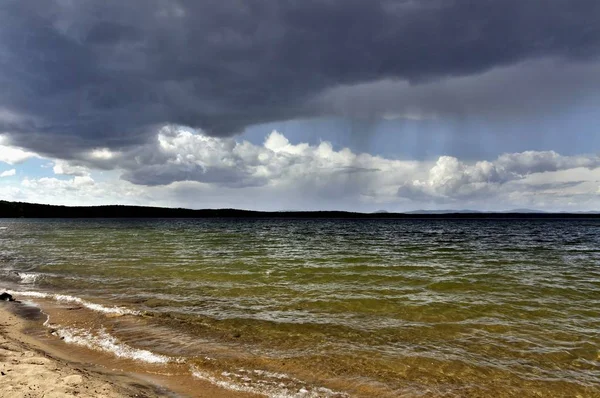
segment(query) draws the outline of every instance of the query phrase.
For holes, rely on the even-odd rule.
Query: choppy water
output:
[[[600,396],[600,220],[112,220],[0,220],[0,283],[22,297],[56,306],[48,323],[64,341],[142,362],[189,367],[190,377],[199,377],[233,389],[266,393],[272,396]]]

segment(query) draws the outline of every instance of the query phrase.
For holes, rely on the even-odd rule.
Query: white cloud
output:
[[[166,185],[178,181],[194,181],[231,188],[300,185],[320,187],[333,195],[336,186],[342,191],[361,186],[365,191],[376,186],[387,187],[401,181],[407,173],[414,173],[418,162],[390,160],[367,154],[356,154],[348,149],[334,150],[329,142],[325,142],[312,146],[305,143],[291,144],[286,137],[275,131],[268,136],[263,145],[255,145],[245,141],[239,142],[229,138],[217,138],[194,133],[186,129],[168,128],[159,133],[155,144],[142,147],[114,159],[123,171],[123,178],[138,185]]]
[[[20,163],[34,157],[40,157],[36,153],[30,152],[17,147],[12,146],[8,145],[8,141],[5,136],[0,135],[0,162],[7,163],[11,165]]]
[[[600,156],[563,156],[553,151],[537,152],[533,150],[519,153],[505,154],[499,156],[494,162],[482,161],[469,164],[460,161],[456,158],[447,156],[441,156],[429,171],[428,178],[409,181],[399,187],[398,195],[402,197],[436,200],[459,200],[481,198],[482,196],[497,197],[510,191],[511,187],[506,185],[534,175],[538,176],[548,173],[578,169],[598,169],[600,165]],[[546,187],[553,184],[564,189],[566,183],[580,183],[580,180],[560,181],[553,180],[546,183]],[[537,185],[528,180],[527,188],[535,189]],[[523,185],[519,188],[523,190]]]
[[[499,157],[496,163],[501,168],[510,173],[521,175],[578,168],[578,167],[593,168],[600,166],[600,157],[596,156],[562,156],[554,151],[526,151],[520,153],[504,154]]]
[[[154,142],[123,152],[98,151],[94,157],[88,154],[76,161],[53,160],[53,171],[58,174],[74,176],[70,179],[51,177],[27,178],[18,186],[3,183],[0,195],[3,199],[62,204],[104,204],[113,203],[193,207],[232,207],[269,210],[298,209],[335,209],[369,211],[381,209],[400,211],[418,208],[468,208],[495,210],[522,207],[529,207],[553,210],[572,209],[600,209],[600,196],[598,192],[600,177],[600,157],[593,155],[564,156],[552,151],[532,151],[504,154],[495,159],[467,162],[454,157],[442,156],[434,161],[412,161],[391,159],[364,153],[358,154],[346,148],[336,149],[326,141],[314,146],[306,143],[292,143],[281,133],[273,131],[261,145],[229,138],[210,137],[186,128],[169,127],[160,130]],[[101,179],[97,182],[90,173],[95,170],[103,172]]]
[[[76,176],[69,179],[61,179],[52,177],[32,178],[26,178],[17,186],[13,186],[11,191],[3,192],[2,199],[11,200],[17,200],[38,203],[73,205],[133,204],[148,205],[154,203],[154,199],[147,194],[149,190],[117,179],[103,182],[96,182],[91,176]]]
[[[74,165],[66,161],[62,160],[55,160],[53,168],[53,172],[58,175],[86,176],[87,176],[91,173],[88,168],[84,166]]]
[[[0,178],[4,177],[8,177],[13,176],[16,174],[16,169],[9,169],[11,170],[4,171],[1,173],[0,174]]]
[[[65,189],[74,189],[94,185],[94,181],[91,177],[87,176],[76,176],[71,179],[67,180],[61,180],[61,179],[45,177],[37,179],[33,179],[25,178],[21,183],[24,187],[38,189],[47,189],[59,191]]]
[[[116,153],[112,151],[107,148],[100,148],[90,151],[87,155],[88,158],[94,159],[109,160],[113,158],[117,153]]]

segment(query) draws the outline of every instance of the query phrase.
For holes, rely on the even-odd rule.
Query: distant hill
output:
[[[600,213],[567,213],[519,212],[489,213],[466,210],[430,211],[423,210],[409,213],[390,213],[386,212],[370,213],[359,213],[340,211],[302,211],[268,212],[233,209],[206,209],[198,210],[179,208],[171,208],[113,205],[109,206],[85,206],[77,207],[61,206],[16,202],[0,201],[0,218],[285,218],[289,219],[306,218],[357,219],[464,219],[529,218],[600,218]]]
[[[529,209],[513,209],[511,210],[503,211],[503,213],[530,213],[528,214],[535,213],[547,213],[547,212],[539,210]]]
[[[476,210],[465,209],[461,210],[445,209],[447,210],[416,210],[405,213],[408,214],[483,214],[500,213],[517,214],[521,213],[528,214],[537,214],[548,213],[540,210],[528,209],[516,209],[501,211],[495,211],[487,212]]]
[[[471,210],[415,210],[413,211],[408,212],[405,214],[419,214],[423,215],[430,214],[439,214],[437,215],[446,214],[477,214],[482,213],[481,211]]]

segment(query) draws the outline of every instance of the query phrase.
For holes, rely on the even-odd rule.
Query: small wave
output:
[[[48,323],[44,323],[48,327],[55,330],[51,333],[63,339],[67,343],[85,347],[89,349],[110,353],[120,358],[124,358],[152,364],[165,364],[171,362],[181,362],[178,358],[157,354],[147,350],[139,349],[130,346],[120,341],[115,337],[111,335],[103,328],[96,335],[87,330],[67,327],[62,327]]]
[[[239,369],[239,373],[225,372],[221,373],[221,378],[214,376],[191,365],[190,370],[193,377],[204,380],[223,388],[234,391],[265,395],[271,398],[338,398],[347,397],[347,394],[338,392],[322,387],[312,388],[301,385],[297,385],[300,381],[287,375],[260,370],[248,371],[243,369]],[[265,379],[254,379],[248,376],[252,374],[265,377]],[[285,381],[290,382],[287,386]]]
[[[266,370],[254,370],[251,372],[257,375],[277,379],[282,379],[291,378],[288,375],[281,373],[265,371]]]
[[[44,293],[31,291],[26,292],[12,291],[7,291],[11,294],[15,296],[21,296],[39,298],[50,298],[53,296],[52,295]]]
[[[27,284],[33,284],[39,279],[43,276],[42,275],[37,273],[30,273],[18,272],[17,274],[21,280],[22,283]]]
[[[49,299],[53,299],[57,301],[75,303],[97,312],[115,315],[140,315],[141,312],[117,306],[112,307],[108,307],[98,304],[89,302],[78,297],[68,295],[54,294],[32,291],[19,292],[15,291],[11,291],[10,293],[17,297],[20,296]]]

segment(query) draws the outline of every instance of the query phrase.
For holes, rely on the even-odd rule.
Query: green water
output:
[[[183,220],[0,220],[0,279],[11,291],[70,295],[107,307],[117,306],[137,311],[138,315],[102,319],[98,322],[123,344],[165,356],[181,358],[202,375],[235,385],[249,384],[271,395],[306,396],[513,396],[600,396],[600,221],[585,220]]]

